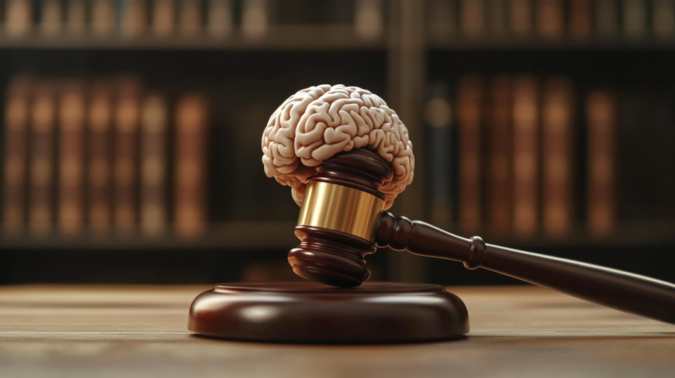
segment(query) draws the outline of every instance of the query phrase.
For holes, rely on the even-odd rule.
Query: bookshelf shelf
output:
[[[351,26],[321,25],[285,25],[272,27],[265,35],[259,38],[247,37],[238,32],[225,37],[214,37],[206,35],[165,37],[141,36],[132,38],[119,36],[102,37],[90,36],[63,36],[53,37],[34,35],[23,37],[16,37],[0,36],[0,49],[78,50],[83,49],[106,50],[121,50],[125,49],[136,50],[381,50],[387,48],[385,38],[367,39],[361,39],[356,36]]]
[[[39,237],[31,236],[11,236],[3,235],[0,239],[0,251],[21,250],[137,250],[153,251],[176,250],[206,250],[258,249],[290,248],[295,246],[298,242],[293,232],[296,223],[290,222],[230,222],[214,224],[202,235],[190,238],[170,233],[165,235],[149,236],[140,234],[116,235],[91,235],[65,236],[56,233]]]
[[[630,39],[620,38],[587,40],[571,39],[550,40],[546,39],[489,38],[466,38],[435,36],[428,36],[427,45],[430,50],[456,50],[469,51],[504,50],[523,50],[529,53],[539,51],[573,50],[618,51],[675,50],[675,40],[667,39],[662,40],[656,39]]]

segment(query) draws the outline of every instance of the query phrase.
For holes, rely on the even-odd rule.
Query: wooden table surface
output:
[[[607,309],[547,290],[530,286],[508,287],[465,287],[448,289],[463,298],[469,310],[472,331],[467,338],[455,341],[401,345],[334,346],[271,344],[224,341],[192,336],[186,329],[188,307],[195,296],[209,287],[187,286],[0,286],[0,377],[266,377],[476,377],[675,377],[675,326]]]

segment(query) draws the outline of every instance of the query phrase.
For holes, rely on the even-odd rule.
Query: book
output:
[[[10,37],[22,37],[28,35],[32,30],[33,13],[32,0],[5,0],[5,13],[4,26],[6,35]]]
[[[611,92],[604,90],[593,90],[586,97],[587,152],[587,176],[586,180],[588,228],[590,233],[596,235],[605,235],[614,229],[616,222],[616,195],[615,191],[616,185],[616,100]]]
[[[505,37],[507,30],[507,18],[508,14],[507,9],[507,0],[487,0],[487,24],[489,33],[495,37]]]
[[[510,0],[509,5],[509,27],[512,34],[517,37],[526,37],[531,35],[533,28],[533,5],[531,0]]]
[[[470,75],[461,77],[457,89],[458,135],[458,219],[459,227],[465,232],[476,232],[482,224],[482,177],[482,124],[483,80],[480,76]]]
[[[573,175],[573,133],[574,105],[572,85],[568,79],[561,77],[551,77],[545,81],[542,96],[542,217],[543,229],[548,235],[559,236],[569,232],[573,224],[574,217],[573,186],[575,177]]]
[[[561,38],[564,34],[565,30],[564,9],[564,4],[563,0],[536,0],[536,14],[535,16],[538,35],[544,38]]]
[[[135,37],[145,33],[147,25],[147,12],[146,8],[147,4],[145,0],[118,0],[118,5],[117,12],[119,19],[118,23],[119,30],[121,35],[127,37]]]
[[[622,27],[625,35],[630,38],[640,38],[645,36],[647,29],[647,7],[646,0],[622,0]]]
[[[569,5],[569,31],[571,36],[578,39],[585,39],[590,36],[591,28],[591,0],[570,0]]]
[[[652,9],[652,23],[653,33],[656,37],[663,38],[672,38],[675,34],[675,0],[653,0]]]
[[[618,33],[618,26],[619,22],[618,17],[618,0],[595,0],[594,19],[595,30],[598,36],[605,38],[610,37],[615,37]]]
[[[207,211],[206,204],[207,166],[208,106],[206,98],[200,94],[187,94],[178,99],[175,109],[175,149],[174,218],[176,231],[180,236],[193,237],[203,233],[206,229],[207,223]]]
[[[74,35],[82,35],[86,32],[87,22],[87,5],[85,0],[68,0],[67,4],[66,21],[66,29],[69,34]]]
[[[152,15],[152,35],[159,37],[165,37],[173,34],[175,30],[176,18],[176,13],[174,0],[156,0],[153,2]]]
[[[231,34],[234,27],[234,21],[233,0],[208,0],[208,11],[206,15],[206,27],[207,31],[211,36],[218,37],[222,37]]]
[[[649,154],[651,164],[647,166],[651,168],[651,186],[654,204],[652,220],[660,223],[671,224],[675,219],[675,176],[675,130],[675,111],[672,106],[675,102],[672,92],[663,92],[659,91],[653,95],[650,105],[651,116],[652,120],[650,136],[651,148],[646,149],[645,153]]]
[[[46,36],[54,36],[60,33],[63,27],[63,12],[61,0],[44,0],[39,11],[39,29],[40,33]]]
[[[113,217],[113,223],[116,230],[122,233],[128,233],[135,230],[137,218],[137,196],[138,174],[137,168],[138,160],[138,137],[140,117],[140,109],[141,83],[136,77],[126,76],[120,78],[117,84],[117,100],[114,113],[114,126],[115,130],[114,143],[114,178],[113,201],[114,208]]]
[[[55,84],[50,80],[42,78],[34,85],[33,99],[31,109],[31,121],[29,168],[28,201],[28,227],[30,232],[37,235],[45,234],[51,232],[53,224],[54,163],[55,145],[54,137],[56,118],[56,91]]]
[[[242,0],[242,13],[241,28],[243,36],[247,38],[259,38],[264,36],[267,32],[269,25],[269,8],[268,0]]]
[[[371,40],[376,39],[382,36],[384,28],[384,22],[383,17],[384,15],[383,0],[355,0],[354,7],[354,31],[357,37],[366,40]]]
[[[114,0],[91,0],[91,18],[90,29],[93,34],[97,36],[104,36],[112,34],[115,29],[115,11]]]
[[[512,88],[511,77],[504,75],[498,75],[493,78],[490,90],[491,94],[490,109],[488,114],[486,135],[487,147],[486,155],[487,159],[486,185],[485,189],[486,197],[486,216],[487,224],[493,232],[503,234],[511,231],[512,219],[512,158],[512,108],[511,104]]]
[[[166,231],[168,222],[166,185],[167,165],[168,105],[165,98],[158,94],[150,94],[145,97],[142,104],[140,150],[141,181],[140,196],[140,230],[149,235],[157,235]]]
[[[114,109],[113,96],[113,88],[110,82],[104,79],[99,79],[91,85],[89,93],[90,98],[87,110],[87,163],[88,167],[87,182],[87,219],[88,227],[93,233],[98,234],[110,232],[112,223],[112,173],[113,169],[112,142],[113,113]]]
[[[81,232],[84,226],[84,190],[85,136],[86,104],[83,83],[76,81],[69,81],[64,83],[58,101],[58,152],[57,227],[60,234],[71,235]]]
[[[435,224],[448,224],[453,221],[452,212],[452,183],[453,173],[451,152],[454,148],[452,133],[452,110],[447,87],[443,82],[436,82],[431,84],[430,97],[424,107],[424,118],[427,125],[427,137],[429,152],[429,177],[431,199],[430,204],[430,214],[431,222]]]
[[[476,37],[484,35],[486,27],[486,19],[485,0],[460,0],[460,9],[459,11],[461,33],[465,36],[470,37]]]
[[[539,165],[540,157],[539,150],[540,120],[538,100],[539,96],[538,82],[535,77],[524,75],[514,78],[513,85],[513,164],[512,172],[513,176],[513,229],[516,234],[522,236],[532,236],[538,231],[539,221]]]
[[[28,135],[31,101],[31,88],[33,79],[30,75],[21,74],[12,78],[7,91],[4,117],[5,121],[4,139],[3,200],[2,215],[3,231],[7,234],[14,234],[23,233],[25,226],[26,180],[28,145]]]
[[[426,9],[426,20],[429,32],[436,36],[447,37],[455,35],[457,31],[457,0],[430,0]]]
[[[178,29],[181,35],[189,36],[193,36],[201,32],[201,3],[197,0],[180,0],[179,16],[178,25]]]

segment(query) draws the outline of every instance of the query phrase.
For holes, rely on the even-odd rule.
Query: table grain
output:
[[[465,301],[470,315],[471,331],[467,338],[453,341],[414,344],[349,346],[270,344],[215,340],[194,336],[186,329],[189,304],[197,294],[210,288],[205,286],[0,286],[0,377],[331,377],[602,377],[675,377],[675,326],[608,309],[545,289],[529,286],[497,287],[454,287],[449,289]]]

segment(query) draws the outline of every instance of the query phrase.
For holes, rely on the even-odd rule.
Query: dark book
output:
[[[652,5],[652,27],[654,35],[659,38],[672,38],[675,34],[675,0],[653,0]]]
[[[652,125],[651,136],[653,143],[645,153],[651,153],[651,164],[644,169],[652,171],[652,189],[656,205],[653,210],[654,214],[654,220],[658,222],[666,221],[671,222],[675,219],[675,117],[674,110],[675,100],[671,93],[659,93],[654,99],[651,104]]]
[[[93,34],[99,36],[111,35],[115,29],[116,20],[115,13],[116,8],[115,5],[115,0],[92,0],[90,3],[90,29]]]
[[[216,37],[222,37],[231,34],[234,27],[234,19],[233,0],[208,0],[207,4],[206,21],[206,28],[209,35]]]
[[[446,85],[440,82],[432,83],[430,97],[424,107],[424,117],[427,129],[429,173],[430,195],[430,219],[433,224],[448,224],[453,221],[452,212],[452,180],[453,176],[452,159],[451,153],[455,148],[452,137],[452,114],[451,105]]]
[[[489,108],[486,126],[486,153],[487,159],[485,181],[486,205],[485,214],[488,225],[493,232],[504,234],[511,230],[513,217],[512,212],[512,155],[512,84],[510,76],[498,75],[491,82]]]
[[[533,20],[534,18],[533,5],[531,0],[509,0],[509,22],[511,34],[517,37],[527,37],[531,35],[533,30]]]
[[[465,232],[477,232],[482,225],[482,162],[483,158],[482,143],[482,105],[484,96],[483,91],[483,79],[479,76],[461,76],[458,86],[457,93],[458,129],[458,222],[461,229]]]
[[[112,82],[102,79],[92,83],[89,93],[89,103],[87,111],[87,211],[88,228],[95,233],[104,233],[111,230],[112,220],[112,206],[113,142],[112,144],[114,108]]]
[[[572,37],[579,39],[585,39],[590,37],[591,29],[591,0],[570,0],[569,5],[569,32]]]
[[[619,27],[618,7],[619,8],[618,0],[596,0],[594,4],[595,6],[593,10],[595,31],[597,35],[604,38],[615,37],[618,35]]]
[[[565,30],[564,9],[564,0],[536,0],[536,11],[535,16],[537,29],[537,33],[540,37],[547,38],[561,38],[564,34]]]
[[[176,23],[176,5],[175,0],[154,0],[152,7],[151,15],[152,19],[151,24],[152,22],[151,30],[153,35],[159,37],[166,37],[174,34]]]
[[[202,31],[202,25],[201,4],[199,0],[179,0],[178,25],[178,32],[184,36],[194,36],[198,34]]]
[[[358,38],[369,40],[378,38],[382,35],[384,28],[384,4],[382,0],[355,0],[354,7],[354,31]]]
[[[645,36],[647,31],[647,0],[622,0],[622,28],[625,35],[630,38],[640,38]]]
[[[450,37],[456,34],[457,30],[457,0],[430,0],[426,9],[426,20],[429,32],[434,36],[445,37]]]

